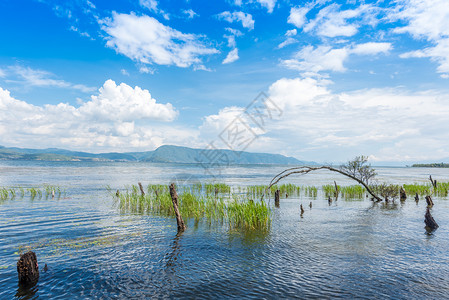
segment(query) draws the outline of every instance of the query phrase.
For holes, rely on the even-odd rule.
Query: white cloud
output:
[[[267,8],[268,13],[272,13],[274,8],[276,4],[276,0],[257,0],[257,2],[261,4],[263,7]]]
[[[295,29],[291,29],[293,30],[288,30],[285,35],[286,36],[290,37],[291,36],[295,36],[297,34],[297,30]]]
[[[135,61],[145,64],[174,65],[183,68],[195,65],[202,65],[201,56],[218,53],[218,50],[209,47],[201,41],[199,36],[192,34],[186,34],[171,28],[162,24],[157,20],[148,16],[138,16],[134,14],[123,14],[113,13],[112,19],[103,20],[103,24],[102,29],[109,35],[107,38],[107,46],[126,56]]]
[[[120,71],[122,75],[129,76],[130,76],[129,72],[125,69],[121,69]]]
[[[151,11],[164,17],[164,19],[169,20],[170,18],[169,14],[167,13],[163,10],[158,8],[158,1],[154,0],[139,0],[139,3],[142,7],[146,8]]]
[[[79,90],[86,93],[94,91],[96,89],[94,87],[90,87],[80,84],[75,84],[62,80],[58,79],[54,79],[55,75],[47,71],[37,69],[33,69],[29,67],[15,66],[9,66],[4,72],[4,77],[10,75],[12,79],[6,80],[9,82],[18,83],[22,84],[26,86],[49,87],[54,87],[74,89]]]
[[[251,14],[248,14],[240,11],[236,12],[233,12],[225,11],[217,15],[218,18],[226,21],[230,23],[237,22],[241,22],[243,27],[248,29],[250,30],[254,29],[254,21]]]
[[[0,78],[6,77],[6,72],[4,70],[0,69]]]
[[[408,33],[416,39],[425,39],[434,45],[420,50],[407,52],[400,56],[403,58],[418,57],[427,57],[439,64],[437,71],[439,73],[449,73],[449,6],[447,0],[434,0],[430,1],[418,0],[410,0],[406,1],[400,0],[395,8],[389,11],[389,17],[392,21],[401,20],[407,22],[407,25],[393,29],[394,33]]]
[[[376,17],[379,10],[377,7],[370,5],[361,5],[354,9],[340,10],[341,5],[334,3],[324,7],[316,14],[315,18],[308,21],[306,15],[311,9],[323,3],[314,2],[316,3],[310,3],[303,7],[292,7],[288,19],[288,23],[295,25],[298,28],[302,28],[305,33],[313,33],[324,37],[353,36],[358,32],[358,28],[363,25],[368,25],[375,26],[378,22]],[[351,23],[347,21],[351,19]]]
[[[288,37],[288,38],[277,46],[278,49],[280,49],[292,44],[297,43],[298,43],[298,40],[294,39],[295,38]]]
[[[187,9],[189,10],[183,10],[182,12],[186,15],[188,19],[193,19],[194,17],[198,17],[199,15],[191,9]]]
[[[303,47],[299,52],[297,52],[293,59],[280,61],[282,64],[288,68],[308,73],[318,73],[322,71],[327,71],[342,72],[346,71],[344,63],[351,54],[358,55],[374,55],[382,53],[387,54],[392,47],[390,43],[380,43],[368,42],[370,43],[358,44],[335,49],[329,46],[320,46],[316,47],[310,46]]]
[[[305,7],[292,7],[290,11],[290,14],[287,21],[288,23],[292,24],[297,27],[300,28],[305,24],[307,20],[306,15],[310,10],[309,8]]]
[[[239,59],[238,53],[238,49],[237,48],[233,48],[235,49],[231,50],[223,61],[222,64],[226,64],[234,62]]]
[[[252,3],[256,2],[257,3],[261,6],[267,9],[268,13],[272,13],[276,4],[277,0],[246,0],[245,3]],[[244,4],[243,0],[234,0],[234,5],[241,6]]]
[[[369,89],[337,93],[332,92],[326,85],[314,79],[308,78],[284,79],[272,83],[268,93],[271,100],[282,109],[283,113],[280,119],[267,120],[265,130],[256,132],[261,135],[248,149],[249,151],[285,153],[301,158],[320,160],[344,161],[360,154],[371,155],[375,160],[392,161],[435,159],[449,156],[449,130],[446,119],[449,114],[449,104],[446,100],[449,95],[431,91],[413,92],[397,88]],[[258,127],[243,115],[244,107],[226,107],[217,114],[206,117],[200,129],[201,135],[208,138],[217,135],[239,115],[253,131]]]
[[[166,140],[167,136],[173,136],[173,131],[180,128],[165,126],[162,122],[169,122],[174,120],[178,113],[170,103],[164,104],[157,103],[147,90],[137,87],[133,88],[125,84],[116,85],[112,80],[107,80],[97,95],[93,95],[90,101],[80,103],[78,108],[65,103],[54,105],[37,106],[12,98],[9,91],[0,88],[0,131],[5,132],[0,137],[0,144],[7,145],[41,147],[67,147],[75,149],[84,149],[105,151],[109,150],[126,149],[130,150],[135,147],[148,149],[158,146]],[[194,134],[181,129],[181,133],[191,138]],[[172,133],[166,134],[167,130]]]

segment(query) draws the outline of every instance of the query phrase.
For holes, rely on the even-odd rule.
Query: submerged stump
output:
[[[401,187],[400,192],[400,201],[405,201],[407,197],[406,193],[403,187]]]
[[[427,201],[427,206],[429,207],[433,207],[434,204],[432,200],[431,195],[430,197],[429,195],[425,197],[426,203]]]
[[[431,214],[430,211],[429,207],[427,207],[425,215],[425,219],[424,221],[426,225],[426,228],[428,231],[432,231],[436,230],[439,226],[434,219]]]
[[[300,216],[302,217],[304,213],[305,212],[303,207],[301,203],[300,206]]]
[[[186,227],[186,226],[179,211],[178,200],[178,196],[175,187],[174,183],[173,182],[170,186],[170,193],[177,222],[178,233],[185,231]]]
[[[418,193],[416,193],[415,198],[415,202],[418,203],[419,201],[419,197]]]
[[[35,284],[39,278],[39,271],[38,266],[37,257],[35,253],[30,251],[21,256],[17,263],[18,278],[20,284],[29,285]]]
[[[279,189],[275,191],[275,206],[278,207],[280,206],[280,191]]]

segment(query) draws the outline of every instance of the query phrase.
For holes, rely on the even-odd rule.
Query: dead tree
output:
[[[339,189],[337,184],[335,180],[334,182],[335,190],[335,199],[337,202],[339,194]]]
[[[142,185],[139,181],[138,184],[138,185],[140,189],[142,197],[143,196],[145,196],[145,193]]]
[[[371,168],[371,166],[366,164],[367,162],[367,157],[361,156],[343,165],[339,169],[329,166],[312,167],[308,166],[296,167],[287,169],[278,174],[273,178],[263,194],[262,193],[261,201],[265,194],[272,186],[276,184],[281,180],[291,175],[295,174],[304,175],[314,171],[327,170],[341,174],[354,180],[363,186],[372,197],[377,201],[383,201],[378,195],[373,192],[369,185],[370,180],[376,175],[375,170]]]
[[[275,206],[278,207],[280,206],[280,191],[279,189],[275,191]]]
[[[429,207],[427,207],[425,215],[425,219],[424,221],[426,225],[426,228],[428,231],[432,231],[436,230],[439,226],[434,219],[431,214],[430,211]]]
[[[37,258],[35,252],[29,251],[21,256],[17,263],[18,278],[20,284],[29,285],[35,284],[39,278],[39,272]]]
[[[178,233],[185,231],[186,227],[186,226],[179,211],[178,200],[178,196],[175,187],[174,183],[173,182],[170,186],[170,193],[173,205],[174,211],[176,216]]]
[[[432,177],[430,174],[429,178],[432,184],[432,185],[434,188],[435,190],[437,187],[437,181],[432,179]]]

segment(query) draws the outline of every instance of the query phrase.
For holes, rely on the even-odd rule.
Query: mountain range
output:
[[[52,161],[126,161],[164,163],[191,163],[214,164],[275,164],[288,165],[292,164],[297,165],[316,165],[315,162],[297,160],[296,158],[284,156],[279,154],[240,152],[222,149],[213,150],[199,149],[169,145],[164,145],[153,151],[119,153],[115,152],[94,154],[94,153],[72,151],[57,148],[39,149],[30,149],[0,146],[0,160],[29,160]]]

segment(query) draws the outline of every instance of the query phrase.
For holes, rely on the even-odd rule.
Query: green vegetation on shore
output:
[[[436,168],[449,168],[449,163],[427,163],[425,164],[413,164],[412,167],[419,167]]]

